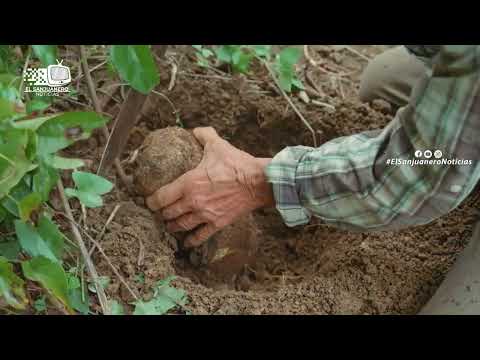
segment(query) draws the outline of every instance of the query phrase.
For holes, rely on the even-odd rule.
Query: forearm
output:
[[[390,125],[381,132],[370,132],[334,140],[317,149],[302,147],[287,148],[276,156],[266,170],[267,177],[272,186],[277,206],[287,225],[293,226],[307,223],[312,215],[318,217],[325,222],[349,229],[372,230],[388,230],[427,223],[447,213],[460,204],[471,191],[480,178],[480,171],[476,161],[479,156],[479,147],[477,139],[480,135],[478,74],[476,49],[448,47],[438,56],[432,77],[425,79],[416,89],[410,104],[399,111]],[[412,167],[408,165],[395,166],[386,164],[391,158],[414,159],[416,150],[428,150],[441,150],[446,159],[456,158],[473,160],[473,165],[429,165]]]

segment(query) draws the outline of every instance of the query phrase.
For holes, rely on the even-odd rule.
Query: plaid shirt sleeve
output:
[[[316,149],[302,146],[288,147],[276,155],[266,170],[267,179],[272,185],[277,208],[288,226],[307,224],[313,216],[320,218],[323,222],[351,230],[392,230],[428,223],[456,208],[469,194],[480,179],[480,166],[477,160],[480,156],[480,52],[480,46],[468,45],[441,45],[432,60],[432,71],[415,87],[409,104],[398,111],[393,121],[383,131],[372,131],[333,140]],[[441,164],[418,165],[388,165],[388,159],[414,160],[416,151],[442,151]],[[466,164],[460,162],[456,163],[453,159],[466,160]]]

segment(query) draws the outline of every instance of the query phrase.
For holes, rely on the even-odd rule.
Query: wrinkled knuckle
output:
[[[176,221],[178,226],[179,227],[184,230],[189,230],[191,222],[187,219],[180,219]]]
[[[204,198],[200,196],[196,195],[193,195],[191,198],[191,205],[194,211],[200,211],[204,209],[206,204],[206,202]]]

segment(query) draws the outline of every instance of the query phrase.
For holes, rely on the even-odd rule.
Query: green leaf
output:
[[[293,75],[291,72],[287,71],[280,71],[278,75],[278,80],[280,85],[283,90],[287,92],[291,92],[292,86]]]
[[[38,137],[38,151],[39,155],[51,154],[69,146],[76,141],[89,138],[93,130],[102,126],[106,123],[105,119],[94,112],[69,112],[58,116],[49,118],[40,125],[37,130]]]
[[[117,301],[116,300],[112,300],[109,304],[110,305],[111,315],[123,315],[125,314],[123,306]]]
[[[22,221],[27,221],[30,217],[30,216],[33,211],[38,209],[41,204],[42,201],[41,196],[39,193],[33,192],[24,197],[18,204],[19,214]]]
[[[37,228],[38,233],[42,238],[45,242],[48,247],[53,253],[57,259],[61,259],[63,254],[64,248],[64,237],[55,223],[49,218],[43,214],[39,218]]]
[[[26,108],[27,114],[31,114],[34,112],[40,112],[46,110],[50,105],[50,103],[45,101],[44,100],[39,98],[35,98],[28,102],[27,101]]]
[[[224,45],[214,48],[214,51],[220,61],[230,64],[234,63],[233,62],[233,57],[235,53],[241,52],[241,46],[239,45]]]
[[[268,59],[270,57],[271,49],[271,45],[251,45],[251,47],[256,55],[259,57]]]
[[[45,156],[44,158],[47,164],[54,168],[58,169],[62,169],[66,170],[71,169],[76,169],[85,165],[83,161],[80,159],[70,158],[66,158],[55,155],[51,155],[53,156]]]
[[[13,122],[13,126],[17,129],[26,129],[30,130],[35,131],[48,120],[58,116],[58,114],[53,114],[55,115],[50,115],[46,116],[38,117],[31,119],[26,119],[28,120],[23,119],[18,121]]]
[[[187,301],[186,295],[184,290],[175,288],[170,286],[170,282],[176,277],[171,276],[164,280],[158,282],[153,298],[149,301],[138,301],[135,305],[134,315],[162,315],[166,313],[177,306],[184,306]]]
[[[104,289],[106,289],[108,286],[110,282],[110,278],[107,276],[99,276],[98,279],[99,285]],[[88,288],[92,293],[97,293],[95,284],[93,281],[89,283]]]
[[[13,102],[3,98],[0,98],[0,122],[5,119],[6,119],[10,118],[16,114],[15,108],[15,104]]]
[[[7,85],[3,84],[0,83],[0,98],[14,103],[20,99],[20,95],[18,89],[12,86]]]
[[[100,176],[91,173],[79,171],[75,171],[72,175],[73,181],[74,179],[75,184],[79,190],[93,193],[101,195],[105,194],[112,190],[113,184],[109,181]]]
[[[159,82],[159,76],[155,62],[150,49],[148,45],[112,45],[110,49],[110,57],[112,62],[122,79],[128,82],[130,86],[141,93],[148,94]]]
[[[32,161],[36,158],[37,154],[38,137],[37,136],[35,132],[30,130],[27,130],[28,137],[28,141],[25,150],[25,154],[28,160]]]
[[[33,52],[37,58],[41,61],[42,65],[46,66],[50,65],[54,65],[56,64],[57,54],[57,49],[56,45],[32,45]]]
[[[133,315],[162,315],[165,313],[161,313],[157,310],[156,306],[156,303],[152,301],[146,302],[142,301],[138,301],[135,306],[135,311],[134,309]]]
[[[0,295],[6,300],[7,304],[17,309],[24,309],[28,301],[25,294],[24,285],[24,281],[14,273],[12,264],[9,263],[4,257],[0,257]]]
[[[0,256],[2,256],[9,260],[15,260],[20,252],[20,246],[17,239],[12,237],[9,237],[7,241],[0,242]]]
[[[214,53],[209,49],[202,49],[201,53],[204,58],[208,58],[214,55]]]
[[[102,195],[108,192],[113,188],[113,184],[107,180],[94,174],[79,171],[75,171],[72,176],[77,189],[65,188],[65,194],[69,197],[77,197],[82,204],[90,208],[95,208],[103,205],[103,201],[100,195]]]
[[[275,68],[277,72],[279,84],[280,84],[281,88],[287,92],[291,92],[293,83],[295,79],[295,70],[294,65],[297,63],[301,56],[301,50],[297,48],[293,47],[289,47],[282,50],[278,55],[276,60],[276,64]]]
[[[42,286],[53,294],[57,298],[71,311],[71,308],[68,296],[67,278],[64,269],[58,263],[54,262],[47,258],[42,256],[39,256],[27,261],[22,262],[22,268],[24,276],[28,279],[34,281],[39,282]]]
[[[54,262],[58,263],[60,262],[55,255],[53,251],[50,247],[48,242],[43,239],[34,227],[30,224],[23,222],[19,220],[15,220],[14,224],[17,236],[21,247],[26,253],[32,257],[38,256],[42,256]]]
[[[89,208],[97,208],[103,206],[103,202],[102,197],[96,194],[78,190],[69,188],[67,188],[66,190],[65,188],[65,193],[69,198],[74,197],[78,198],[79,201],[85,206]]]
[[[1,73],[0,76],[0,83],[6,86],[12,86],[16,88],[18,88],[20,84],[21,80],[21,77],[10,73]]]
[[[209,64],[208,60],[199,53],[196,54],[197,60],[197,64],[200,66],[204,67],[208,67],[209,65]]]
[[[0,199],[10,192],[13,187],[16,186],[26,173],[36,168],[36,165],[29,161],[25,152],[29,139],[27,131],[15,129],[11,129],[7,131],[0,132]]]
[[[239,51],[234,53],[232,57],[233,66],[235,70],[242,73],[247,73],[248,69],[251,59],[255,56],[251,53],[247,53],[241,50]]]
[[[287,47],[282,50],[279,54],[279,61],[284,65],[288,65],[292,66],[296,64],[300,59],[302,55],[302,53],[300,49],[295,47]]]
[[[39,313],[45,312],[47,308],[46,303],[46,296],[44,295],[35,300],[34,305],[35,310]]]
[[[27,177],[24,177],[16,186],[11,189],[8,197],[4,197],[0,202],[3,208],[16,218],[20,217],[18,206],[19,202],[26,196],[31,192],[30,188],[27,183]]]
[[[67,279],[67,285],[68,289],[77,289],[81,287],[81,283],[79,278],[73,273],[69,272],[66,273]]]
[[[292,81],[292,85],[301,90],[305,90],[305,88],[303,84],[299,79],[295,78]]]
[[[58,171],[41,160],[38,164],[38,168],[35,172],[33,176],[33,190],[41,195],[43,201],[48,201],[50,192],[55,185],[59,178]]]
[[[82,299],[82,291],[81,287],[80,287],[72,289],[68,288],[68,297],[72,308],[81,313],[85,315],[89,313],[90,309],[90,301],[89,296],[85,288],[84,292],[83,297]]]

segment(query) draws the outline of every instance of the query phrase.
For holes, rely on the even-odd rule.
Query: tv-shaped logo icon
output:
[[[71,82],[71,77],[70,70],[67,66],[63,66],[62,63],[63,61],[59,62],[57,61],[57,65],[49,65],[47,68],[47,82],[49,86],[63,86]]]

